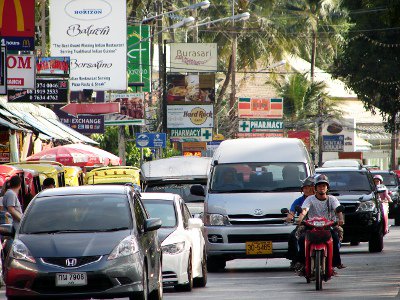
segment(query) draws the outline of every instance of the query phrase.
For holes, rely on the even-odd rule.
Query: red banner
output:
[[[310,132],[306,130],[307,131],[289,131],[287,132],[287,136],[290,138],[297,138],[302,140],[308,150],[310,150]]]
[[[34,37],[35,31],[35,0],[0,0],[0,36],[5,37]]]

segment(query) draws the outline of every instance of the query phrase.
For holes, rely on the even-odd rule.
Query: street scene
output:
[[[154,300],[169,299],[400,299],[400,155],[399,144],[400,80],[399,76],[400,2],[376,0],[186,0],[0,0],[0,300],[59,299],[99,300],[104,299]]]

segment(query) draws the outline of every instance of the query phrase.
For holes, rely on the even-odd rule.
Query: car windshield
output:
[[[382,176],[383,180],[383,184],[390,187],[394,187],[398,185],[397,180],[397,176],[396,174],[384,173],[373,173],[373,175],[377,175],[378,174]]]
[[[194,202],[204,202],[204,198],[203,196],[199,196],[193,195],[190,193],[190,189],[193,184],[167,184],[163,185],[153,186],[149,186],[146,188],[146,192],[155,192],[168,193],[172,193],[180,195],[183,200],[187,203]],[[203,185],[204,189],[205,189],[206,185]]]
[[[37,198],[27,212],[21,225],[20,233],[28,234],[37,233],[87,231],[106,231],[132,228],[132,220],[128,200],[126,195],[111,194],[103,195],[98,193],[93,195],[55,196],[43,198]]]
[[[301,163],[240,163],[236,164],[219,164],[214,167],[211,181],[210,192],[213,193],[232,193],[249,192],[273,192],[286,191],[290,190],[295,191],[299,190],[302,182],[306,177],[306,171],[305,164]]]
[[[162,228],[168,228],[175,227],[177,222],[176,212],[174,203],[172,201],[154,200],[145,200],[144,205],[151,218],[160,218],[162,222]]]
[[[330,186],[330,191],[360,191],[371,192],[372,188],[366,172],[352,171],[336,171],[334,172],[318,172],[318,174],[323,174],[327,176],[329,180]]]

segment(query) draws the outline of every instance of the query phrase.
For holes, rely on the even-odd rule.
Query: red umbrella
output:
[[[80,149],[76,149],[63,146],[58,146],[53,148],[47,149],[30,156],[25,160],[30,161],[55,161],[68,166],[92,166],[98,164],[104,165],[103,161],[101,157],[90,152]]]
[[[90,152],[97,156],[99,156],[104,159],[104,165],[112,165],[116,166],[117,165],[121,165],[121,159],[117,156],[109,152],[99,148],[84,144],[68,144],[70,145],[65,145],[65,147],[78,150],[82,150]]]

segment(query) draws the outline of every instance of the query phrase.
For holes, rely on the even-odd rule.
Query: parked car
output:
[[[211,158],[206,157],[188,156],[177,156],[168,158],[151,161],[143,163],[141,167],[141,181],[143,186],[143,190],[147,192],[159,192],[174,193],[180,195],[187,205],[193,216],[203,217],[202,216],[204,209],[204,196],[194,195],[189,192],[192,185],[197,184],[203,185],[204,188],[207,183],[207,178],[209,174],[211,166]]]
[[[382,170],[378,171],[371,171],[372,175],[381,175],[383,179],[383,184],[388,188],[389,194],[393,202],[389,204],[389,216],[390,218],[394,218],[395,225],[398,226],[400,225],[400,197],[399,195],[400,181],[396,173],[392,171],[385,171]]]
[[[345,215],[344,234],[343,242],[349,242],[354,245],[360,242],[369,242],[369,252],[381,252],[384,246],[383,237],[388,231],[388,225],[386,212],[383,208],[379,199],[378,191],[373,181],[373,177],[370,171],[364,168],[333,167],[331,168],[320,168],[316,169],[316,174],[324,174],[329,178],[330,186],[329,194],[337,197],[340,202],[345,208],[344,215]]]
[[[201,186],[195,185],[191,187],[192,194],[205,195],[204,212],[205,229],[207,234],[206,241],[208,271],[217,271],[226,267],[226,261],[241,258],[283,258],[287,256],[289,235],[295,227],[284,222],[284,216],[281,212],[281,207],[290,207],[293,201],[301,195],[300,190],[302,180],[309,176],[314,174],[314,166],[305,146],[301,140],[293,138],[247,138],[223,141],[214,153],[212,160],[212,166],[206,190]]]
[[[71,187],[49,189],[43,190],[32,200],[21,221],[21,225],[15,234],[13,243],[5,264],[6,295],[8,300],[44,297],[51,299],[68,297],[81,298],[100,298],[129,297],[129,299],[148,299],[148,294],[157,299],[162,299],[161,248],[156,231],[161,225],[161,220],[149,217],[137,193],[127,186],[75,186]],[[14,233],[10,225],[1,225],[3,234],[13,237]]]
[[[142,198],[146,209],[151,217],[161,218],[162,222],[162,227],[158,230],[158,234],[162,247],[163,257],[162,261],[163,271],[163,282],[164,286],[172,286],[179,290],[190,291],[193,286],[202,287],[206,286],[207,280],[206,252],[203,234],[203,223],[201,219],[197,218],[192,218],[188,208],[182,198],[178,194],[164,193],[142,193]]]

